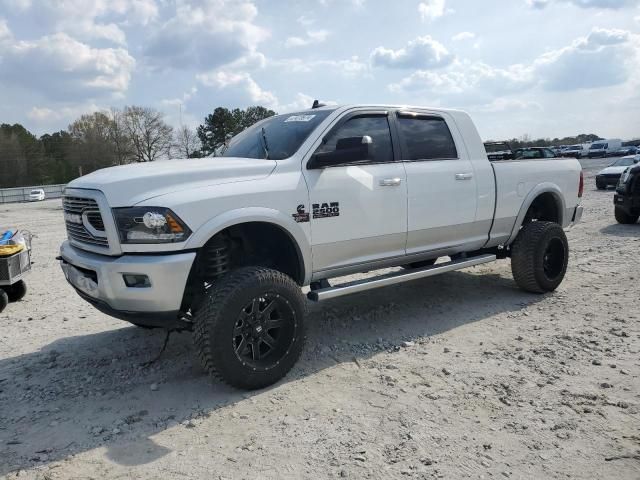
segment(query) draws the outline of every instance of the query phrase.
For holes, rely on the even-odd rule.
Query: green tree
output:
[[[202,149],[204,154],[210,154],[216,152],[222,147],[229,136],[234,136],[259,121],[277,114],[273,111],[261,106],[252,106],[245,110],[237,109],[232,110],[222,107],[217,107],[212,114],[207,115],[204,120],[204,124],[200,125],[197,130],[198,135],[202,144]]]

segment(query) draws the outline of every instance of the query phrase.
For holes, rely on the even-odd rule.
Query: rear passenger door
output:
[[[477,192],[474,168],[466,153],[462,139],[452,119],[445,115],[418,111],[399,111],[395,117],[401,145],[401,156],[407,175],[408,197],[408,219],[407,254],[431,251],[463,251],[486,242],[487,226],[476,224]]]

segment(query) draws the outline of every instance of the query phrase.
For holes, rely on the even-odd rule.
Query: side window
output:
[[[445,120],[439,117],[411,117],[399,115],[398,120],[399,128],[406,147],[405,160],[455,159],[458,158],[456,147],[450,131]]]
[[[347,138],[369,136],[373,140],[370,149],[369,162],[374,163],[394,162],[392,143],[389,124],[386,116],[382,115],[363,115],[350,118],[336,130],[330,133],[326,141],[316,151],[316,153],[323,153],[335,151],[338,140]]]
[[[544,152],[544,157],[547,158],[554,158],[555,156],[554,152],[548,149],[545,149]]]

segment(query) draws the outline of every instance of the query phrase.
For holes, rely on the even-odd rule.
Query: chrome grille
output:
[[[78,217],[84,221],[84,216],[92,229],[101,233],[105,231],[103,220],[97,203],[94,199],[65,196],[63,199],[63,211],[76,219]],[[78,242],[108,248],[108,241],[105,234],[104,236],[93,234],[85,227],[84,223],[75,222],[65,218],[67,232],[69,239]]]

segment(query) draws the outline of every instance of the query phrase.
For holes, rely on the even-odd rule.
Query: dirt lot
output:
[[[640,225],[618,226],[613,218],[612,191],[596,192],[593,174],[604,161],[586,161],[585,218],[568,233],[572,250],[568,275],[557,293],[537,297],[515,288],[507,261],[311,306],[309,341],[301,362],[284,381],[267,390],[250,393],[237,391],[208,379],[197,364],[188,333],[172,337],[165,355],[149,367],[140,366],[159,352],[163,338],[162,332],[142,330],[102,315],[80,299],[66,283],[54,257],[65,235],[59,201],[0,206],[0,224],[19,225],[36,232],[33,273],[28,279],[30,291],[24,301],[10,305],[0,316],[0,477],[13,479],[218,478],[581,478],[639,479],[640,471]]]

